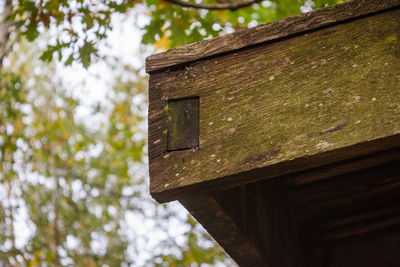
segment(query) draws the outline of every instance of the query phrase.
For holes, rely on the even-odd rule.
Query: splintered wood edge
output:
[[[171,49],[165,52],[153,55],[146,58],[146,72],[150,73],[164,69],[173,66],[182,64],[228,52],[289,36],[324,27],[348,20],[396,7],[400,5],[400,0],[354,0],[338,4],[295,16],[282,20],[260,25],[256,27],[211,39]]]

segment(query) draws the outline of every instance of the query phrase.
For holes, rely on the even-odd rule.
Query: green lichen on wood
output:
[[[176,150],[188,148],[198,145],[198,98],[189,98],[183,99],[173,100],[169,101],[166,112],[167,116],[167,128],[168,150]]]
[[[180,72],[160,74],[165,93],[171,98],[199,95],[202,100],[200,110],[200,151],[183,151],[160,162],[164,167],[162,175],[170,183],[169,188],[177,188],[212,180],[257,168],[267,168],[279,163],[353,145],[362,142],[400,133],[400,47],[398,39],[400,28],[400,10],[394,10],[389,12],[372,16],[277,42],[243,50],[235,55],[225,55],[218,58],[218,65],[211,59],[193,63],[185,72],[190,74],[191,80],[178,75]],[[153,188],[153,191],[163,191],[163,188]],[[173,91],[167,88],[180,88]],[[175,175],[179,172],[179,180]]]
[[[386,43],[393,44],[395,45],[396,44],[399,42],[398,39],[397,34],[395,33],[391,35],[386,38]]]
[[[167,105],[167,119],[168,131],[167,129],[168,136],[168,140],[169,144],[175,146],[178,142],[180,138],[181,134],[184,129],[184,121],[180,119],[178,119],[185,115],[184,114],[185,110],[184,111],[184,106],[177,104],[173,104],[176,102],[173,102],[169,105]]]

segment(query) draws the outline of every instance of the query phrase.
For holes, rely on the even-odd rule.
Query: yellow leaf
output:
[[[214,14],[217,15],[215,16],[221,20],[225,21],[227,18],[227,12],[224,10],[218,10],[214,11]]]
[[[72,166],[73,160],[72,159],[68,159],[66,162],[67,166],[70,166],[68,167]]]
[[[16,121],[14,125],[14,128],[17,133],[20,129],[21,129],[23,125],[21,121]]]
[[[159,5],[158,6],[159,9],[162,9],[166,7],[172,5],[168,2],[166,1],[160,1]]]
[[[168,37],[165,35],[163,35],[162,38],[154,43],[154,46],[158,49],[165,51],[170,48],[170,43]]]

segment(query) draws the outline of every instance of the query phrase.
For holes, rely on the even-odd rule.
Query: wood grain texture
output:
[[[365,266],[371,267],[394,266],[400,266],[400,257],[397,255],[400,247],[400,231],[389,232],[377,233],[373,236],[369,236],[366,240],[357,240],[347,243],[334,246],[326,257],[331,260],[329,264],[324,266],[335,267],[342,267]]]
[[[284,199],[280,186],[275,180],[267,183],[254,183],[222,191],[218,191],[213,194],[225,214],[230,217],[237,226],[238,230],[246,236],[263,257],[264,261],[264,266],[288,266],[299,267],[299,257],[303,251],[299,237],[297,222]],[[209,216],[207,220],[212,221],[215,219]],[[242,265],[252,267],[251,263]],[[230,256],[235,258],[235,253]]]
[[[269,266],[258,250],[256,248],[253,243],[251,243],[246,235],[239,229],[237,225],[227,213],[225,213],[221,206],[216,200],[214,196],[207,194],[203,195],[199,194],[188,198],[181,198],[180,201],[185,207],[207,230],[213,237],[226,251],[230,255],[234,255],[234,259],[240,266],[263,267],[267,267]]]
[[[254,45],[266,42],[320,28],[325,27],[348,20],[398,6],[400,5],[400,0],[354,0],[339,4],[323,8],[307,13],[287,18],[287,19],[261,25],[250,29],[195,43],[184,46],[171,49],[166,52],[153,55],[146,59],[146,71],[149,73],[173,66],[229,52]]]
[[[400,228],[400,147],[372,155],[359,157],[330,166],[321,167],[316,170],[306,170],[300,175],[290,175],[269,179],[215,192],[209,194],[219,208],[218,216],[212,212],[206,212],[210,206],[208,201],[199,201],[197,207],[192,207],[191,212],[197,214],[205,228],[212,227],[212,231],[219,234],[219,239],[230,238],[224,223],[220,220],[222,213],[229,219],[229,227],[246,237],[249,246],[258,251],[264,261],[264,266],[294,267],[327,266],[336,267],[371,266],[398,266],[400,262],[398,257]],[[234,260],[242,255],[233,242],[229,243],[222,241],[222,245]],[[297,183],[298,178],[308,174],[315,178]],[[336,173],[331,171],[336,167],[342,171]],[[316,179],[317,173],[321,174],[321,179]],[[242,266],[253,266],[245,262]]]
[[[194,148],[198,147],[199,143],[199,101],[198,97],[194,97],[190,98],[187,98],[171,100],[168,102],[167,115],[167,135],[168,151],[172,151],[185,149]]]
[[[397,9],[347,22],[304,35],[295,36],[281,41],[242,50],[238,53],[227,54],[213,59],[196,62],[181,68],[153,73],[150,78],[149,100],[149,149],[151,193],[159,201],[174,200],[180,194],[196,191],[212,190],[216,186],[227,187],[295,172],[386,149],[400,145],[400,10]],[[200,106],[200,149],[168,152],[167,145],[165,107],[170,99],[182,98],[199,96]]]

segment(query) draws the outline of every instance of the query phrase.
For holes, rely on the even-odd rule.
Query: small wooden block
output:
[[[194,148],[198,147],[199,143],[199,97],[193,97],[191,98],[185,98],[168,101],[167,116],[167,137],[168,151],[180,150]]]

